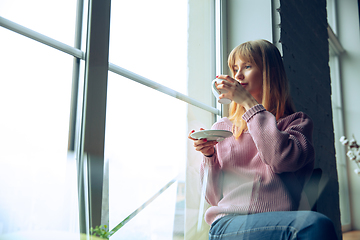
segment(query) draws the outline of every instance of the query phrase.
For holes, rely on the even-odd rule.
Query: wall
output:
[[[240,44],[249,40],[264,39],[272,41],[271,1],[263,0],[242,1],[234,0],[228,0],[227,3],[227,14],[228,18],[227,25],[227,48],[228,46],[227,57],[233,48],[234,48]]]
[[[313,138],[316,154],[316,160],[315,167],[323,169],[323,174],[319,188],[318,211],[326,215],[333,220],[335,226],[338,232],[339,239],[341,239],[341,229],[338,191],[339,191],[336,167],[331,101],[331,92],[330,71],[328,63],[329,57],[327,26],[326,0],[300,0],[294,1],[280,0],[281,34],[280,40],[282,44],[283,56],[285,66],[290,83],[292,94],[297,110],[306,112],[314,121],[314,131]]]
[[[231,74],[228,68],[227,62],[227,58],[232,49],[244,42],[252,40],[263,39],[272,42],[273,36],[272,25],[273,27],[272,18],[272,3],[268,0],[253,0],[249,1],[237,0],[230,0],[226,1],[226,10],[227,23],[226,30],[226,55],[224,59],[224,68],[225,70],[223,74]],[[223,115],[228,117],[228,105],[223,108]]]
[[[343,98],[345,129],[346,136],[351,140],[353,133],[359,144],[360,136],[359,120],[360,118],[360,107],[359,109],[360,97],[359,93],[360,87],[360,42],[359,23],[358,0],[348,0],[344,1],[340,0],[337,5],[338,9],[338,37],[345,51],[345,53],[340,56],[341,67],[341,77]],[[354,173],[355,163],[348,161],[348,169],[350,193],[350,207],[352,215],[352,228],[355,230],[360,230],[360,205],[358,204],[360,197],[360,176]]]

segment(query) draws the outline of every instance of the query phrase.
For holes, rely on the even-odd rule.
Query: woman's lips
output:
[[[240,83],[243,87],[247,85],[247,83]]]

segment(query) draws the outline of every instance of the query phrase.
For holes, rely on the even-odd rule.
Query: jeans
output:
[[[309,211],[283,211],[281,212],[267,212],[248,215],[227,215],[215,221],[211,226],[209,233],[209,240],[288,240],[292,239],[305,240],[337,240],[337,237],[334,226],[331,220],[321,213]]]

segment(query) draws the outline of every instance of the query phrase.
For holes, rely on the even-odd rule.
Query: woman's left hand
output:
[[[214,146],[219,142],[215,141],[207,141],[207,139],[196,139],[191,137],[191,134],[195,132],[195,130],[192,130],[189,134],[188,138],[194,141],[194,146],[195,150],[201,152],[204,156],[209,157],[210,157],[215,153],[215,149]],[[204,130],[206,129],[200,128],[200,130]]]

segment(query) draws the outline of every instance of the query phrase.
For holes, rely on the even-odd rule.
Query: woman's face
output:
[[[243,61],[239,58],[235,61],[235,65],[233,67],[233,71],[235,75],[235,79],[240,82],[243,87],[260,103],[262,102],[262,97],[263,93],[262,89],[263,85],[263,76],[262,72],[256,65],[249,62]]]

